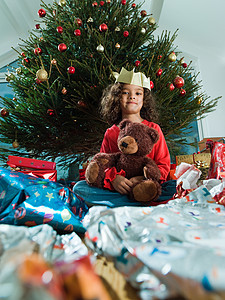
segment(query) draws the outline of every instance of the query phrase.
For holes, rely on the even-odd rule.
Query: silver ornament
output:
[[[154,18],[153,17],[149,17],[148,22],[150,25],[154,25],[156,22]]]
[[[96,50],[101,53],[104,52],[104,48],[101,44],[97,46]]]

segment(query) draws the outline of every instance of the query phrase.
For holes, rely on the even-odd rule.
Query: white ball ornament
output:
[[[97,46],[96,50],[101,53],[104,52],[104,48],[101,44]]]
[[[156,22],[154,18],[155,17],[149,17],[148,20],[149,25],[154,25]]]
[[[66,4],[66,0],[59,0],[59,5],[62,6]]]

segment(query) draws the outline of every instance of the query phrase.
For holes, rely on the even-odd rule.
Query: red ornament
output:
[[[35,27],[36,29],[40,29],[40,24],[36,24]]]
[[[176,76],[176,77],[173,82],[173,83],[176,88],[180,88],[183,87],[184,83],[184,79],[182,77],[178,76]]]
[[[58,50],[61,52],[65,52],[67,50],[67,46],[63,43],[62,43],[58,45]]]
[[[172,82],[171,84],[170,82],[169,87],[170,91],[172,91],[176,88],[175,87]]]
[[[187,63],[183,63],[182,66],[185,68],[187,68]]]
[[[147,14],[148,13],[144,10],[143,9],[140,13],[142,17],[145,17]]]
[[[62,94],[65,95],[67,94],[67,90],[64,86],[63,89],[61,91]]]
[[[49,116],[54,116],[55,114],[55,113],[53,109],[49,109],[48,108],[47,113]]]
[[[41,54],[42,52],[41,48],[37,47],[39,48],[35,48],[34,50],[34,54],[37,55]]]
[[[186,91],[184,89],[180,89],[180,96],[185,96],[186,95]]]
[[[29,58],[25,57],[27,58],[24,58],[22,63],[24,64],[27,63],[27,65],[30,61]]]
[[[100,1],[100,6],[103,6],[104,5],[104,1]]]
[[[161,76],[162,72],[162,69],[158,69],[157,73],[156,74],[157,76]]]
[[[154,84],[153,81],[150,81],[150,89],[152,90],[154,88]]]
[[[39,17],[42,17],[40,18],[45,17],[46,13],[47,12],[43,9],[39,9],[38,12]]]
[[[141,62],[138,60],[135,61],[135,66],[138,67],[139,66]]]
[[[105,23],[104,23],[100,25],[99,28],[100,31],[103,32],[107,31],[108,27]]]
[[[129,36],[129,32],[128,31],[124,31],[123,33],[124,37],[128,37]]]
[[[1,116],[3,117],[7,117],[9,115],[9,111],[5,108],[2,108],[1,111]]]
[[[98,5],[98,3],[96,1],[92,3],[92,5],[93,7],[97,7]]]
[[[67,70],[69,74],[74,74],[75,72],[75,67],[71,66],[70,67],[69,66]]]
[[[76,19],[76,24],[81,27],[82,25],[82,20],[79,18]]]
[[[22,51],[21,56],[26,57],[25,53],[23,52]]]
[[[126,0],[121,0],[121,4],[124,5],[126,5]]]
[[[78,106],[82,107],[86,107],[87,106],[86,103],[81,100],[78,101]]]
[[[61,34],[63,31],[63,27],[59,26],[57,28],[57,32]]]
[[[133,2],[132,7],[135,8],[136,6],[135,2],[134,4]]]
[[[80,36],[81,34],[81,33],[80,29],[76,29],[74,32],[75,36]]]
[[[162,55],[158,55],[158,59],[159,61],[162,57]]]

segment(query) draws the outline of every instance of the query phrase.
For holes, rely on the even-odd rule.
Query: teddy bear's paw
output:
[[[109,159],[103,158],[98,158],[97,160],[100,164],[104,166],[105,165],[109,162]]]
[[[87,168],[85,173],[85,177],[88,183],[93,184],[97,179],[99,172],[99,167],[97,163],[98,162],[92,161],[94,162],[90,162]]]
[[[157,186],[155,182],[151,180],[145,180],[138,184],[133,188],[133,195],[136,201],[141,202],[146,202],[154,200],[158,194],[158,190]]]

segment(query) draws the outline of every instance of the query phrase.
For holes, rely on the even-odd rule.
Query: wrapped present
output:
[[[12,169],[35,177],[46,179],[48,179],[52,181],[57,181],[57,176],[56,163],[54,162],[40,160],[22,157],[14,156],[8,156],[8,160],[7,163]]]
[[[63,233],[75,231],[78,232],[85,232],[85,228],[82,224],[82,220],[88,210],[88,208],[83,199],[77,196],[68,188],[58,183],[48,180],[27,175],[21,172],[11,171],[4,168],[0,168],[0,224],[6,224],[32,226],[44,224],[49,224],[57,231]]]
[[[196,168],[198,168],[202,173],[200,179],[201,180],[203,180],[207,178],[209,170],[211,158],[211,154],[209,153],[194,153],[190,155],[182,155],[176,156],[176,164],[179,165],[183,162],[186,163],[190,164],[194,164]]]
[[[208,179],[212,178],[216,179],[220,179],[225,178],[225,143],[215,142],[213,144],[211,158],[210,167],[208,175]]]
[[[187,155],[180,155],[176,156],[176,165],[178,165],[182,162],[184,162],[190,164],[196,164],[197,162],[201,162],[202,164],[202,166],[209,166],[210,164],[211,158],[211,154],[209,153],[193,153],[195,154]]]

